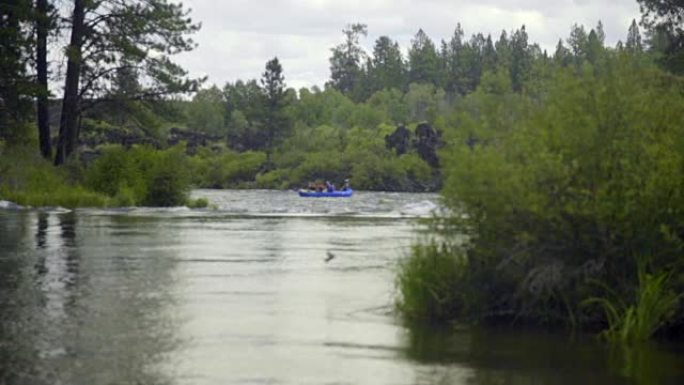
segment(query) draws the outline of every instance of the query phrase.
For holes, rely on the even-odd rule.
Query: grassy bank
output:
[[[34,207],[59,206],[68,208],[85,207],[160,206],[188,205],[192,207],[204,207],[209,203],[204,200],[190,201],[188,195],[190,188],[190,169],[183,147],[179,146],[165,150],[158,150],[142,146],[127,150],[119,146],[110,146],[102,149],[102,155],[87,167],[75,159],[62,167],[56,168],[48,161],[40,157],[32,146],[3,147],[0,151],[0,199],[14,202],[20,205]]]
[[[89,189],[74,181],[68,167],[58,169],[38,155],[33,147],[14,146],[16,147],[0,149],[0,199],[11,201],[23,206],[41,207],[48,206],[59,206],[68,208],[83,207],[103,207],[112,205],[112,198],[106,195]]]

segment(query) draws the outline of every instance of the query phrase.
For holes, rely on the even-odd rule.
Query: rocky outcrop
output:
[[[432,168],[439,168],[439,159],[436,151],[443,145],[441,138],[441,132],[433,128],[430,124],[423,122],[417,126],[413,134],[403,125],[398,126],[396,130],[391,134],[385,137],[385,144],[387,148],[395,151],[398,156],[403,155],[414,148],[421,158],[428,163]]]
[[[436,130],[430,125],[427,123],[421,123],[416,127],[415,134],[415,138],[413,141],[413,145],[422,159],[426,161],[431,166],[434,168],[439,168],[439,159],[436,150],[442,146],[441,136],[441,132]]]
[[[80,143],[81,145],[93,148],[99,145],[106,144],[119,144],[127,148],[137,144],[149,145],[156,148],[160,148],[161,145],[157,139],[138,133],[132,132],[128,132],[124,130],[111,130],[98,134],[86,134],[81,138]]]
[[[409,151],[411,144],[411,133],[405,126],[401,125],[391,134],[385,137],[385,144],[388,149],[393,149],[396,151],[396,155],[399,156]]]

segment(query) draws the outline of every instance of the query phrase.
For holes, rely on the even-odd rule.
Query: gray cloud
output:
[[[369,51],[378,35],[387,35],[396,40],[406,49],[417,30],[421,27],[436,43],[451,36],[457,23],[461,23],[467,35],[480,32],[497,37],[502,30],[511,30],[526,25],[531,42],[537,42],[544,48],[552,50],[558,40],[567,38],[571,25],[577,23],[592,28],[602,19],[607,37],[607,43],[611,45],[624,38],[631,20],[640,16],[636,0],[519,0],[515,1],[497,0],[343,0],[235,0],[223,1],[201,0],[185,0],[183,4],[192,9],[193,20],[202,22],[202,29],[194,38],[200,44],[196,51],[178,56],[178,62],[183,65],[195,76],[209,75],[209,82],[222,85],[228,80],[259,78],[267,60],[275,56],[281,60],[288,85],[297,88],[304,86],[322,85],[329,76],[328,61],[331,48],[343,40],[341,29],[350,22],[362,22],[368,24],[369,36],[363,42]]]

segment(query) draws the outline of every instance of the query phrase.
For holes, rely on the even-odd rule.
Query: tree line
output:
[[[526,26],[508,32],[503,30],[497,39],[477,33],[468,38],[459,22],[450,39],[436,43],[421,29],[414,35],[405,58],[399,43],[386,36],[376,38],[371,54],[364,49],[361,41],[367,34],[367,25],[351,24],[343,29],[343,41],[331,49],[330,64],[330,78],[323,89],[317,87],[295,90],[285,86],[282,66],[278,65],[281,92],[277,95],[278,107],[269,109],[271,115],[277,110],[280,116],[279,125],[266,124],[264,99],[265,72],[263,79],[239,80],[199,91],[189,105],[186,123],[188,128],[227,137],[230,147],[242,150],[270,149],[292,133],[297,126],[327,125],[342,126],[359,123],[337,120],[336,106],[326,104],[335,90],[361,114],[366,106],[383,116],[375,119],[368,117],[367,123],[383,123],[397,126],[426,120],[434,124],[445,117],[463,97],[473,92],[479,87],[483,74],[496,72],[508,76],[513,91],[522,92],[535,84],[551,66],[580,66],[584,63],[596,65],[606,50],[633,52],[650,57],[677,74],[684,66],[677,66],[678,34],[670,19],[660,17],[660,2],[642,1],[645,12],[641,25],[647,29],[643,37],[638,22],[633,20],[624,39],[614,47],[606,47],[604,27],[600,20],[594,28],[587,29],[581,25],[573,25],[566,40],[560,39],[552,54],[529,41]],[[312,111],[319,111],[316,117]]]

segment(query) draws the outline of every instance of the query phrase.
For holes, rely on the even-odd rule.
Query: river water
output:
[[[680,345],[657,345],[634,348],[612,348],[587,336],[569,338],[566,334],[476,329],[407,328],[394,316],[392,305],[396,295],[393,282],[398,260],[407,254],[411,244],[425,235],[419,217],[429,217],[439,202],[435,194],[357,193],[351,199],[300,199],[294,192],[197,190],[192,195],[207,198],[213,207],[205,210],[173,209],[64,210],[60,209],[0,211],[0,384],[494,384],[684,384],[684,348]]]

